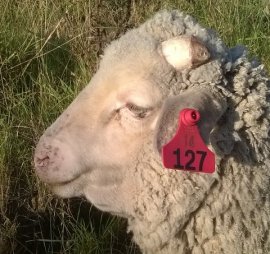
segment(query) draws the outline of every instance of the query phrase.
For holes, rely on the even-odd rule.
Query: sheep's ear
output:
[[[209,137],[212,130],[215,126],[217,122],[227,109],[227,103],[226,99],[220,94],[218,94],[210,89],[200,89],[196,88],[190,88],[182,92],[178,95],[167,98],[165,102],[156,125],[155,127],[156,133],[156,146],[158,151],[161,152],[163,146],[169,142],[174,136],[178,128],[179,124],[179,112],[184,109],[187,108],[195,109],[199,111],[201,117],[198,126],[200,130],[200,134],[206,144],[209,142]]]
[[[198,66],[204,63],[209,60],[210,54],[206,46],[193,36],[178,36],[180,37],[175,37],[161,43],[161,47],[162,53],[165,58],[169,64],[173,66],[177,70],[181,70],[193,68]]]

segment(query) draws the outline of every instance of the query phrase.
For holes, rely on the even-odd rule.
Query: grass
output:
[[[202,23],[218,31],[228,46],[244,43],[250,50],[250,56],[257,56],[270,69],[270,3],[266,0],[158,0],[154,1],[132,0],[85,1],[79,0],[46,0],[42,1],[18,0],[0,0],[1,13],[0,18],[0,254],[13,253],[139,253],[135,245],[131,243],[130,236],[125,234],[126,222],[98,211],[85,201],[80,199],[60,200],[53,196],[34,175],[32,157],[35,146],[41,134],[54,120],[90,80],[97,67],[99,56],[107,43],[118,37],[127,30],[138,25],[160,9],[180,9],[196,17]]]

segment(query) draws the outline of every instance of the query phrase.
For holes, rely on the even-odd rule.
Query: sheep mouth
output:
[[[64,186],[69,184],[76,180],[78,178],[75,178],[70,180],[62,182],[60,182],[51,184],[49,185],[56,186]]]
[[[78,175],[69,180],[56,182],[52,183],[47,183],[49,186],[54,187],[61,187],[66,186],[73,183],[74,182],[82,176],[80,175]]]

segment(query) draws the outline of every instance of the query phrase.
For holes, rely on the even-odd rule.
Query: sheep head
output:
[[[217,61],[211,60],[210,55],[205,42],[201,41],[192,35],[174,36],[165,39],[157,40],[149,33],[145,33],[144,38],[136,29],[129,32],[106,49],[98,71],[86,87],[56,121],[49,127],[41,138],[37,146],[34,159],[36,172],[40,179],[49,185],[55,193],[63,197],[79,196],[83,195],[99,209],[123,216],[129,217],[134,215],[134,204],[137,200],[144,187],[138,174],[138,168],[144,167],[146,171],[152,167],[161,174],[170,172],[161,165],[161,149],[173,136],[177,127],[179,110],[188,107],[198,109],[201,115],[199,126],[202,137],[208,143],[210,132],[226,108],[226,104],[221,95],[206,82],[215,82],[214,77],[199,86],[194,86],[183,79],[188,76],[194,77],[196,85],[196,69],[206,65],[217,67]]]
[[[55,193],[63,197],[84,196],[98,208],[128,218],[129,222],[129,229],[133,231],[134,239],[145,253],[223,253],[225,249],[227,253],[249,253],[256,249],[266,253],[269,248],[267,237],[269,233],[269,160],[270,156],[269,141],[269,79],[263,67],[254,61],[250,62],[243,47],[227,48],[212,30],[201,27],[192,17],[176,11],[159,13],[140,27],[129,31],[106,48],[98,70],[86,87],[54,123],[45,131],[36,148],[34,161],[37,175],[52,188]],[[163,168],[161,156],[162,147],[170,141],[177,129],[179,112],[185,108],[193,108],[200,112],[201,118],[198,124],[200,134],[204,141],[216,154],[216,172],[212,174],[201,174],[168,169]]]

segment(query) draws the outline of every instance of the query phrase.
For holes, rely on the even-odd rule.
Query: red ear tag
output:
[[[179,126],[176,134],[167,144],[162,147],[162,158],[164,167],[168,168],[194,172],[209,173],[213,173],[215,170],[215,156],[213,152],[208,149],[200,135],[199,130],[197,124],[200,119],[200,113],[196,110],[187,108],[182,110],[179,115]]]

